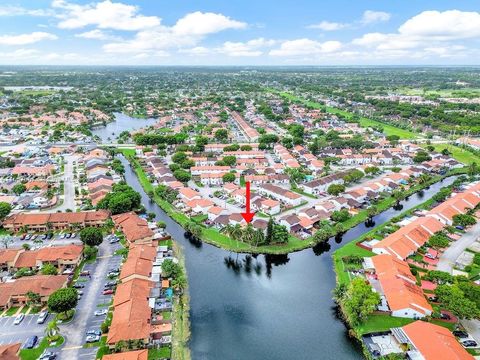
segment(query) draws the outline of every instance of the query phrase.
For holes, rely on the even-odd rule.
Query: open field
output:
[[[286,92],[281,92],[274,89],[267,89],[270,91],[278,94],[290,100],[300,102],[307,106],[317,109],[321,109],[329,113],[345,117],[347,119],[351,119],[354,115],[353,113],[340,109],[328,106],[323,105],[316,102],[310,101]],[[359,117],[359,124],[363,127],[382,127],[385,134],[388,135],[398,135],[402,139],[413,139],[417,137],[417,134],[400,128],[371,119],[364,117]]]

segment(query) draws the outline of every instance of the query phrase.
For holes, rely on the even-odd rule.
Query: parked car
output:
[[[92,335],[101,336],[102,334],[101,330],[95,329],[91,329],[86,332],[86,335]]]
[[[81,272],[80,275],[81,276],[90,276],[90,272],[89,270],[85,270]]]
[[[441,319],[446,320],[450,320],[451,318],[451,316],[449,314],[445,313],[441,313],[440,315]]]
[[[25,240],[27,241],[31,239],[32,235],[31,234],[27,234],[24,239]]]
[[[114,294],[114,291],[111,289],[106,289],[108,290],[104,290],[102,294],[105,295],[110,295]]]
[[[104,288],[109,288],[114,287],[118,284],[117,283],[116,281],[107,281],[109,282],[105,283]]]
[[[89,335],[86,337],[86,341],[87,343],[91,343],[98,342],[100,340],[100,336],[96,335]]]
[[[66,235],[66,239],[67,237],[68,239],[71,238],[71,233],[67,233]]]
[[[50,351],[45,350],[39,358],[39,360],[52,360],[56,359],[57,356],[56,353],[54,353]]]
[[[453,331],[453,335],[459,338],[467,338],[469,337],[468,333],[464,331],[456,330],[457,331]]]
[[[109,272],[107,275],[107,277],[115,277],[119,275],[119,272]]]
[[[78,235],[76,233],[72,233],[71,236],[71,238],[74,238]]]
[[[30,349],[34,348],[38,340],[38,338],[35,334],[34,336],[29,337],[26,341],[24,345],[24,349]]]
[[[54,234],[51,232],[49,233],[48,233],[47,237],[49,240],[53,238]]]
[[[64,239],[66,235],[65,233],[61,233],[60,235],[60,239]]]
[[[476,342],[477,341],[471,340],[466,340],[462,342],[465,347],[476,347],[478,346]]]
[[[73,287],[73,288],[80,289],[85,287],[85,285],[83,284],[84,283],[78,282],[74,284]]]
[[[37,324],[43,324],[46,320],[49,314],[49,312],[48,311],[44,311],[40,313],[38,318],[37,320]]]
[[[25,316],[23,313],[18,315],[17,315],[14,321],[14,325],[19,325],[23,320]]]
[[[95,316],[100,316],[105,315],[109,312],[108,311],[107,309],[98,309],[100,310],[96,310],[94,313]]]
[[[121,240],[117,237],[112,237],[109,241],[110,245],[111,244],[117,243]]]

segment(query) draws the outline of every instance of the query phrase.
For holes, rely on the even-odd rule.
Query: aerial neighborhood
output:
[[[477,70],[450,68],[249,68],[154,68],[105,67],[0,69],[0,359],[46,360],[65,359],[144,360],[177,359],[381,359],[440,360],[480,358],[480,127],[479,79]],[[110,37],[109,33],[84,33],[81,38],[104,40]],[[68,2],[54,1],[55,8],[79,9]],[[118,10],[131,15],[139,9],[125,5]],[[86,18],[95,9],[94,2],[85,8]],[[168,31],[176,37],[181,22]],[[344,29],[365,26],[359,20]],[[105,0],[102,7],[118,3]],[[74,28],[77,22],[61,25]]]

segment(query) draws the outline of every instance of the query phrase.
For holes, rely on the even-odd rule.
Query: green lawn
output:
[[[170,358],[171,354],[171,349],[168,347],[161,347],[163,348],[155,349],[149,349],[148,354],[148,360],[154,360]]]
[[[10,308],[6,311],[5,316],[13,316],[19,309],[19,307],[12,307]]]
[[[355,328],[359,335],[363,335],[363,334],[388,330],[394,327],[401,327],[415,321],[414,319],[406,318],[393,317],[388,315],[376,314],[371,314],[365,322]]]
[[[442,150],[447,149],[451,153],[453,158],[462,163],[467,165],[473,162],[477,162],[477,164],[480,164],[480,157],[467,150],[451,144],[432,144],[437,152],[441,152]],[[427,147],[428,145],[424,143],[423,147]]]
[[[270,91],[288,99],[294,101],[300,102],[310,107],[317,109],[321,109],[329,113],[342,116],[348,119],[352,118],[354,115],[353,113],[340,109],[328,106],[323,105],[316,102],[310,101],[307,100],[287,92],[283,92],[273,89],[267,89]],[[403,139],[414,139],[418,135],[410,131],[393,126],[388,124],[364,117],[360,117],[359,122],[362,127],[382,127],[385,134],[388,135],[397,135]]]
[[[24,349],[20,350],[20,358],[23,360],[37,360],[46,348],[49,347],[49,343],[47,339],[43,337],[43,339],[40,343],[37,348],[31,349]],[[55,347],[58,347],[62,345],[64,341],[64,337],[60,337],[60,340],[56,343]]]

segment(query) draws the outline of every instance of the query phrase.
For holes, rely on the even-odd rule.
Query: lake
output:
[[[254,359],[271,360],[313,359],[336,360],[363,359],[361,349],[357,343],[349,338],[344,324],[337,316],[336,308],[331,293],[335,286],[335,274],[333,270],[332,252],[346,243],[355,239],[371,229],[362,223],[345,233],[342,239],[330,239],[329,243],[287,255],[262,255],[254,256],[229,252],[201,242],[190,242],[184,235],[183,229],[166,215],[145,193],[125,158],[120,158],[126,169],[126,181],[140,193],[147,211],[156,213],[158,219],[166,222],[168,231],[174,239],[184,247],[189,283],[192,333],[190,345],[193,359],[224,360],[250,360]],[[451,184],[456,178],[452,176],[401,202],[402,208],[390,209],[372,218],[377,227],[402,212],[425,201],[438,192],[440,188]]]

